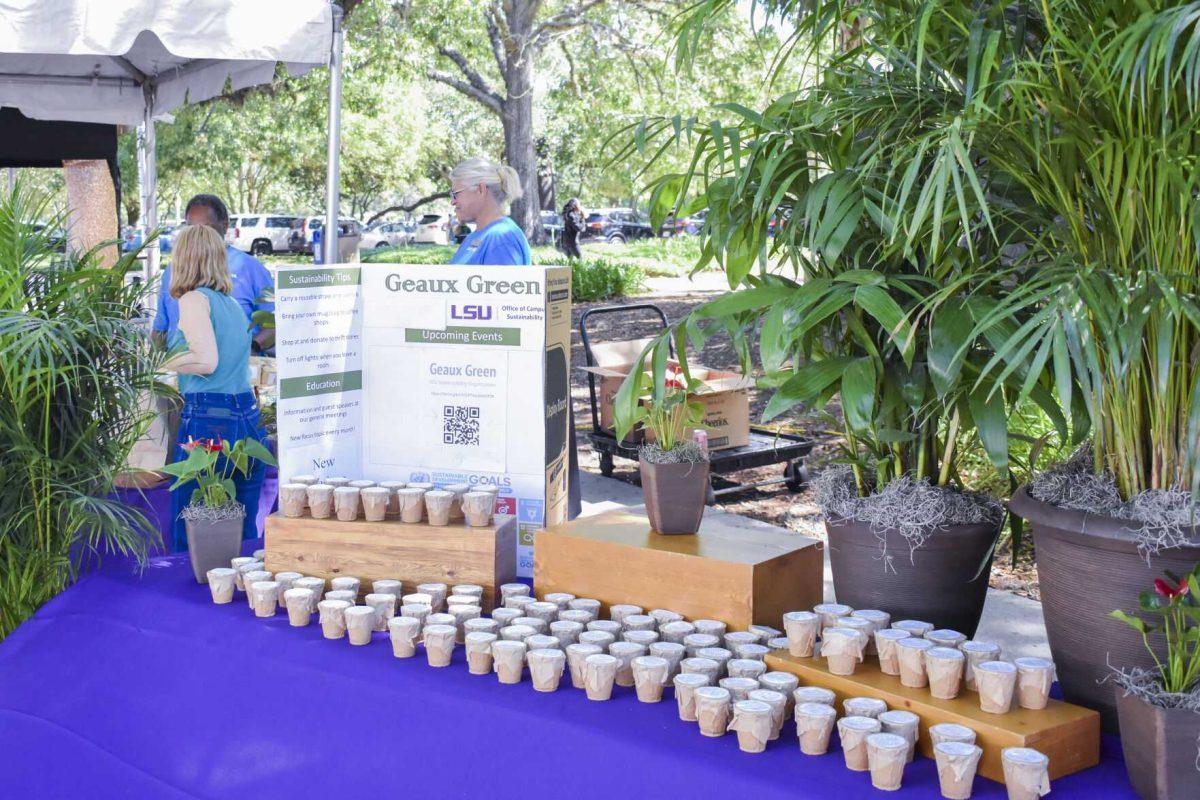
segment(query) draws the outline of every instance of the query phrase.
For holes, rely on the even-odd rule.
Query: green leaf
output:
[[[762,419],[765,423],[798,404],[810,402],[828,387],[835,383],[852,360],[848,357],[836,357],[829,359],[808,363],[796,370],[794,375],[781,385],[770,399],[764,411]]]
[[[868,431],[874,426],[877,370],[874,360],[870,358],[860,358],[853,361],[846,367],[841,380],[841,393],[843,413],[848,427],[854,431]]]
[[[976,388],[968,397],[968,405],[981,442],[991,463],[1002,475],[1007,474],[1009,463],[1007,419],[1002,391],[989,391],[990,386],[985,385]]]
[[[911,336],[911,328],[901,308],[885,290],[875,285],[863,284],[855,290],[855,302],[877,321],[893,340],[896,346],[901,352],[907,366],[911,366],[915,344]]]
[[[965,353],[972,339],[971,335],[974,324],[967,308],[959,300],[951,300],[935,310],[929,336],[930,344],[928,356],[930,378],[938,395],[948,395],[958,382]]]
[[[1148,632],[1146,623],[1142,619],[1130,615],[1120,610],[1114,610],[1109,613],[1109,617],[1123,622],[1144,635]]]

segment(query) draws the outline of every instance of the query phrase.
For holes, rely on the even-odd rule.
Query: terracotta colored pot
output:
[[[648,517],[654,531],[664,534],[694,534],[698,530],[703,514],[709,481],[709,466],[708,462],[667,464],[652,463],[639,459],[641,482]]]
[[[189,556],[195,577],[198,583],[207,583],[207,573],[210,569],[228,566],[232,559],[240,555],[243,529],[243,516],[237,516],[216,521],[202,520],[185,520],[186,534]]]
[[[894,619],[912,619],[928,621],[941,628],[949,628],[973,637],[983,609],[992,559],[991,551],[1000,527],[986,524],[955,525],[937,529],[915,551],[898,531],[890,529],[876,533],[868,523],[842,519],[826,521],[833,579],[837,601],[856,608],[887,609]],[[884,546],[890,564],[880,557]]]
[[[1197,750],[1200,739],[1200,714],[1180,709],[1167,709],[1150,705],[1136,696],[1127,695],[1117,686],[1116,697],[1121,739],[1126,768],[1134,789],[1143,800],[1174,800],[1178,798],[1195,797],[1200,790],[1200,772],[1197,768]]]
[[[1110,668],[1153,667],[1153,661],[1145,649],[1141,635],[1125,624],[1108,616],[1113,609],[1137,610],[1139,593],[1148,590],[1166,569],[1184,575],[1200,560],[1200,545],[1168,549],[1146,560],[1138,550],[1136,540],[1126,521],[1059,508],[1033,499],[1022,487],[1010,499],[1010,511],[1031,523],[1043,611],[1051,651],[1065,700],[1100,711],[1105,731],[1116,732],[1117,716],[1111,681],[1100,683],[1110,675]]]

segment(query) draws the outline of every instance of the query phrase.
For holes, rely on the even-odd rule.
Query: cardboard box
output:
[[[703,423],[708,433],[709,449],[716,450],[742,446],[749,443],[749,388],[754,385],[753,379],[736,372],[720,371],[697,365],[690,369],[692,377],[704,385],[689,398],[704,405]],[[613,407],[615,396],[638,356],[650,339],[594,345],[592,349],[597,366],[582,368],[596,376],[596,396],[600,426],[604,431],[614,431],[615,427]],[[630,441],[653,440],[652,436],[639,430],[630,434]]]

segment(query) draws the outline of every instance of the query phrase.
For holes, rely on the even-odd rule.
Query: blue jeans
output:
[[[220,439],[232,442],[248,437],[256,439],[266,445],[266,435],[259,425],[259,412],[256,398],[252,392],[239,394],[197,393],[186,394],[178,433],[175,460],[183,460],[188,456],[182,445],[192,439]],[[260,460],[251,460],[249,476],[235,476],[236,500],[245,506],[246,515],[243,526],[243,539],[253,539],[259,536],[256,520],[260,494],[267,465]],[[171,492],[173,517],[172,550],[178,552],[187,551],[186,526],[178,514],[189,504],[197,483],[192,481]],[[222,456],[219,467],[226,463]]]

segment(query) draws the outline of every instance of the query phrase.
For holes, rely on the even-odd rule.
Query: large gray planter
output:
[[[228,567],[232,559],[240,555],[241,549],[244,514],[240,516],[233,516],[217,520],[199,519],[185,519],[186,531],[189,554],[195,578],[201,584],[207,583],[207,570],[219,567]]]

